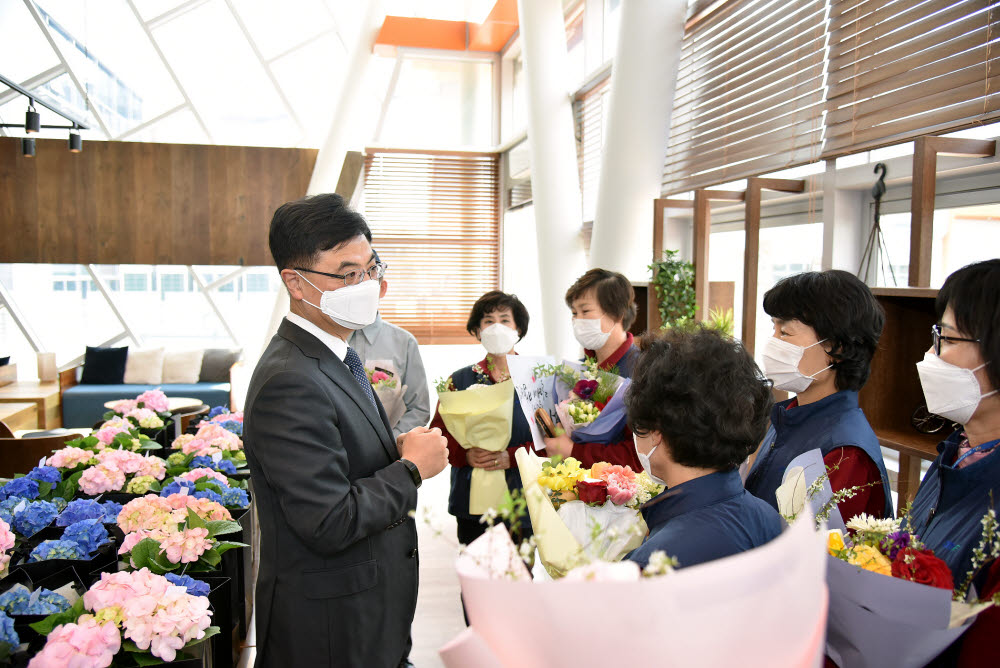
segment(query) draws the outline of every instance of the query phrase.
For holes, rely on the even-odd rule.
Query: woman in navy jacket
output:
[[[776,389],[797,393],[793,398],[776,404],[771,412],[771,424],[745,482],[745,488],[777,509],[775,493],[791,460],[809,451],[819,449],[829,472],[829,480],[833,491],[861,487],[853,496],[837,504],[844,521],[863,512],[876,517],[893,516],[889,482],[878,439],[858,405],[858,393],[870,375],[870,364],[883,328],[885,314],[867,286],[856,277],[844,271],[807,272],[784,278],[764,295],[763,307],[774,323],[774,336],[767,341],[763,354],[765,375],[773,381]]]
[[[983,516],[1000,501],[1000,413],[1000,295],[1000,258],[969,265],[950,275],[937,295],[936,306],[939,322],[932,330],[932,346],[917,366],[928,410],[964,426],[938,445],[939,454],[922,481],[908,517],[909,528],[951,568],[956,586],[966,581],[971,569],[972,553],[981,541]],[[960,652],[958,665],[990,665],[996,661],[996,639],[1000,633],[1000,610],[994,607],[982,613],[952,652]],[[1000,593],[1000,562],[987,561],[972,575],[981,599]]]
[[[628,558],[645,567],[652,553],[660,550],[677,559],[682,568],[756,548],[780,534],[783,525],[776,510],[743,489],[737,468],[756,447],[766,429],[768,411],[772,402],[769,385],[741,344],[714,331],[698,328],[683,331],[675,328],[645,337],[625,399],[637,454],[645,470],[668,488],[642,508],[650,535]]]

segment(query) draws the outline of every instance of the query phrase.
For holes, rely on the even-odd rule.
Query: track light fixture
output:
[[[27,158],[31,158],[35,156],[36,151],[35,140],[34,138],[24,137],[26,138],[22,138],[22,148],[23,156]]]
[[[34,108],[34,100],[30,97],[25,119],[25,131],[28,133],[35,133],[39,132],[41,128],[40,115]]]
[[[70,131],[68,143],[70,152],[77,153],[82,152],[82,139],[75,124]]]

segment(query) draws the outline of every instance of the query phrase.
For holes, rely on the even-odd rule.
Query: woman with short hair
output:
[[[634,291],[630,281],[622,274],[595,267],[578,278],[565,294],[565,302],[572,312],[574,336],[583,348],[586,359],[596,359],[601,370],[609,371],[625,378],[630,378],[639,350],[629,329],[635,321],[637,310]],[[623,426],[622,434],[608,443],[576,443],[567,435],[545,438],[546,452],[549,456],[575,457],[585,468],[601,461],[630,466],[636,470],[638,466],[630,430]]]
[[[856,277],[845,271],[831,270],[822,272],[808,272],[786,277],[765,293],[763,307],[774,323],[774,333],[763,349],[764,372],[777,389],[795,393],[795,397],[775,405],[771,411],[770,426],[746,480],[745,488],[777,509],[776,492],[791,461],[810,450],[819,449],[828,470],[832,491],[857,488],[852,496],[837,504],[844,521],[863,512],[878,518],[893,516],[888,476],[878,440],[858,404],[858,393],[870,376],[870,364],[883,329],[885,313],[867,286]]]
[[[1000,258],[968,265],[949,276],[935,298],[938,323],[932,328],[932,345],[917,368],[928,410],[962,426],[938,446],[939,454],[923,479],[906,520],[909,529],[951,569],[956,587],[965,582],[972,570],[973,554],[981,542],[983,517],[1000,502],[1000,400]],[[1000,611],[996,607],[983,611],[952,652],[959,652],[958,666],[991,665],[996,659],[996,638],[1000,632]],[[1000,592],[1000,562],[988,558],[974,574],[973,585],[983,600]]]
[[[530,448],[533,442],[530,429],[515,393],[510,441],[506,449],[497,452],[475,447],[466,449],[450,434],[437,408],[430,427],[439,427],[447,440],[451,467],[451,488],[449,497],[448,512],[456,517],[458,542],[467,545],[485,532],[487,525],[480,522],[481,516],[469,513],[469,500],[473,468],[504,471],[508,489],[513,490],[523,488],[515,459],[517,448]],[[454,389],[460,391],[477,384],[493,385],[510,379],[506,356],[514,353],[514,347],[528,332],[529,315],[523,304],[515,295],[497,291],[491,291],[481,296],[472,307],[467,324],[467,331],[481,342],[487,353],[485,359],[457,370],[450,376]],[[529,519],[525,515],[520,526],[512,528],[513,533],[521,532],[520,538],[527,538],[531,532]]]
[[[642,512],[649,528],[649,536],[628,558],[644,567],[655,550],[677,559],[682,568],[756,548],[780,534],[783,525],[777,511],[744,489],[737,468],[756,447],[767,428],[767,417],[772,401],[769,384],[740,343],[715,331],[695,327],[669,330],[654,336],[645,335],[625,399],[629,423],[635,435],[635,447],[644,469],[667,489],[643,506]]]

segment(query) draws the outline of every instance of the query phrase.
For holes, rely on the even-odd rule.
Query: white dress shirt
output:
[[[348,347],[347,342],[325,331],[310,321],[299,315],[290,312],[286,315],[286,319],[316,337],[334,353],[336,357],[342,361],[345,359]]]

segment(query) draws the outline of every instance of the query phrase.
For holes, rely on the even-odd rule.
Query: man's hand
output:
[[[496,452],[474,447],[466,450],[466,456],[469,466],[476,468],[482,468],[488,470],[504,470],[510,467],[510,459],[505,449],[498,452]]]
[[[426,480],[440,473],[448,463],[447,441],[439,428],[428,429],[424,427],[418,427],[405,434],[398,445],[401,457],[411,461],[416,465],[422,479]]]
[[[569,436],[564,434],[554,437],[548,437],[544,438],[546,452],[549,457],[559,455],[565,458],[571,456],[574,444]]]

